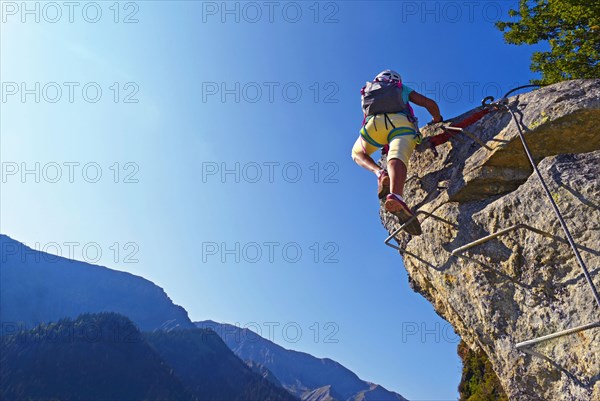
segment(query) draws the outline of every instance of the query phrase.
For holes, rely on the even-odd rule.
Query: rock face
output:
[[[510,400],[524,401],[561,400],[600,400],[600,326],[538,344],[530,348],[545,358],[524,353],[515,347],[517,343],[573,327],[600,321],[600,310],[537,177],[529,164],[518,136],[516,125],[507,111],[494,111],[467,129],[487,144],[487,150],[463,134],[438,148],[438,158],[429,150],[413,153],[408,174],[417,176],[408,181],[404,192],[412,208],[430,212],[433,216],[419,215],[424,233],[417,238],[401,233],[397,237],[412,288],[427,298],[470,347],[485,351]],[[577,80],[564,82],[509,98],[509,105],[517,114],[539,168],[562,212],[597,288],[600,282],[600,80]],[[535,232],[522,228],[467,250],[459,256],[452,256],[452,251],[479,238],[520,223],[541,231]],[[398,227],[397,219],[381,209],[382,221],[389,233]],[[426,127],[423,131],[424,136],[436,134],[435,127]]]

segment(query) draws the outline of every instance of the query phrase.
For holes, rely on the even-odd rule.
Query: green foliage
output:
[[[143,333],[126,317],[114,313],[82,314],[76,319],[63,319],[56,323],[42,324],[31,330],[21,329],[13,334],[0,337],[0,397],[1,401],[42,400],[103,400],[128,401],[132,400],[241,401],[251,400],[272,401],[299,401],[285,390],[262,378],[237,358],[216,333],[207,329],[191,329]]]
[[[16,334],[0,337],[0,393],[2,400],[137,400],[192,399],[191,395],[152,349],[144,341],[135,325],[126,317],[111,313],[85,314],[74,320],[64,319],[56,323],[42,324],[31,330],[22,330]]]
[[[461,382],[459,386],[460,401],[509,401],[486,355],[481,351],[476,352],[471,350],[462,340],[458,347],[458,353],[463,363],[463,369]]]
[[[532,57],[531,70],[542,74],[542,78],[534,83],[550,84],[570,79],[587,78],[600,78],[600,2],[588,0],[520,0],[519,10],[510,10],[509,15],[514,18],[518,18],[518,22],[507,22],[501,21],[496,23],[497,28],[502,31],[506,42],[510,44],[535,44],[545,40],[549,43],[550,51],[534,52]]]

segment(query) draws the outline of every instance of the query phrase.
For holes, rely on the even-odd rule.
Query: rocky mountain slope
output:
[[[37,400],[113,400],[117,401],[142,400],[198,400],[185,387],[148,343],[143,340],[141,334],[129,319],[119,315],[106,313],[97,315],[83,315],[74,320],[67,319],[48,325],[41,325],[31,330],[23,330],[14,334],[0,337],[0,399],[8,401]]]
[[[57,398],[80,399],[128,399],[295,400],[299,398],[310,401],[403,401],[403,397],[380,386],[360,380],[354,373],[333,360],[316,358],[308,354],[284,349],[247,331],[241,338],[261,341],[224,342],[211,328],[224,333],[224,327],[237,328],[209,321],[193,324],[182,307],[173,304],[165,292],[149,280],[131,274],[36,251],[5,235],[0,235],[0,344],[2,348],[0,370],[0,399],[42,399]],[[129,392],[122,389],[130,372],[126,365],[139,363],[146,360],[148,375],[142,374]],[[85,330],[73,339],[73,327],[91,327],[92,331],[102,325],[102,321],[113,327],[97,341],[87,341]],[[110,352],[102,353],[103,347],[110,347],[116,334],[126,336]],[[101,363],[88,365],[87,355],[102,359]],[[67,340],[53,344],[57,332]],[[118,384],[112,387],[104,385],[111,380]],[[135,340],[128,349],[130,333]],[[102,377],[104,381],[94,381],[93,377]],[[123,362],[123,355],[133,360]],[[52,335],[39,337],[46,332]]]
[[[600,310],[537,178],[532,171],[518,136],[517,128],[508,111],[494,111],[467,129],[487,144],[487,150],[462,134],[438,148],[438,158],[429,150],[414,153],[411,159],[405,195],[411,207],[433,214],[421,216],[423,234],[417,238],[401,233],[397,237],[412,287],[430,301],[440,315],[450,322],[469,347],[486,353],[510,400],[529,401],[556,400],[600,400],[600,326],[532,346],[537,357],[516,349],[517,343],[554,332],[600,321]],[[509,98],[509,105],[517,114],[539,167],[568,224],[596,286],[600,284],[600,80],[577,80],[564,82]],[[452,251],[479,238],[517,224],[527,224],[538,231],[521,228],[455,255]],[[381,210],[382,223],[390,233],[398,226],[396,218]],[[425,127],[423,135],[439,134],[439,127]]]
[[[130,319],[114,313],[83,314],[76,319],[63,319],[58,322],[0,337],[0,399],[5,400],[106,400],[249,401],[299,401],[289,393],[255,373],[230,350],[216,333],[207,329],[158,330],[151,333],[141,333]]]
[[[157,352],[172,369],[174,373],[182,382],[188,391],[199,400],[214,401],[252,401],[256,400],[273,401],[300,401],[279,385],[270,381],[254,371],[235,355],[215,332],[209,329],[191,329],[160,331],[144,334],[144,338]]]
[[[143,332],[160,328],[194,328],[185,309],[173,303],[164,290],[148,280],[132,274],[52,255],[32,249],[8,236],[0,234],[0,246],[2,257],[0,265],[0,320],[3,324],[3,331],[10,330],[12,326],[20,325],[30,329],[42,322],[55,322],[64,317],[75,318],[82,313],[99,312],[115,312],[128,316]]]
[[[243,329],[236,326],[209,321],[195,322],[198,327],[211,329],[220,335],[229,348],[241,359],[245,361],[255,368],[262,370],[264,377],[268,378],[272,376],[288,391],[305,401],[403,401],[405,398],[378,385],[361,380],[357,375],[337,362],[327,358],[318,358],[306,353],[286,349],[270,341],[247,329]]]

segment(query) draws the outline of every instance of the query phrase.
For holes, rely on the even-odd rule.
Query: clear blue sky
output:
[[[515,2],[250,2],[144,1],[115,3],[111,1],[56,9],[37,2],[40,21],[36,22],[35,2],[26,3],[34,14],[25,13],[20,2],[3,2],[1,37],[1,159],[2,163],[1,232],[38,248],[142,275],[164,288],[174,302],[185,307],[194,321],[207,319],[262,328],[262,334],[283,346],[338,360],[364,379],[378,383],[413,400],[456,400],[460,373],[456,336],[425,299],[411,290],[400,256],[382,243],[387,234],[379,222],[375,177],[354,164],[349,154],[362,120],[359,89],[383,68],[398,69],[406,84],[438,101],[444,117],[455,116],[475,106],[485,95],[497,95],[534,77],[528,67],[532,48],[507,46],[492,22],[506,15]],[[423,126],[429,119],[424,110],[416,110]],[[233,171],[222,177],[223,168]]]

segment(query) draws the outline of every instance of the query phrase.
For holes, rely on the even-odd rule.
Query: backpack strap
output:
[[[386,129],[388,129],[388,125],[387,127],[388,121],[394,130],[397,128],[395,126],[389,117],[387,113],[384,113],[385,125]]]
[[[414,111],[408,99],[405,103],[409,112],[411,117],[414,117]],[[403,86],[402,81],[398,81],[397,86],[398,88],[402,90],[403,88]]]

